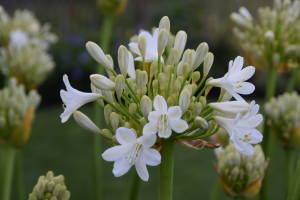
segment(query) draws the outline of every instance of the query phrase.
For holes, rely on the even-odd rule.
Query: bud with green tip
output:
[[[190,98],[191,94],[190,94],[189,90],[185,89],[181,92],[179,99],[179,106],[182,112],[182,116],[188,108],[190,103]]]
[[[160,20],[159,27],[159,31],[163,30],[164,29],[168,31],[169,33],[170,29],[170,21],[168,17],[166,16],[165,16]]]
[[[199,99],[199,101],[202,105],[202,107],[206,106],[207,103],[206,98],[207,97],[201,96]]]
[[[118,99],[120,99],[122,95],[122,93],[124,89],[125,85],[125,81],[124,76],[120,75],[118,75],[115,80],[115,89],[117,96]]]
[[[119,124],[119,115],[117,113],[113,112],[110,114],[110,122],[112,127],[115,132],[116,132],[117,128],[118,130]]]
[[[162,29],[162,31],[161,29],[158,35],[157,46],[158,57],[159,56],[161,56],[164,50],[168,40],[168,34],[169,34],[167,30],[166,29]]]
[[[115,89],[115,83],[104,76],[102,76],[104,75],[94,74],[90,76],[90,79],[93,85],[98,88],[102,90],[109,91],[114,91]]]
[[[140,103],[140,108],[143,115],[146,120],[148,120],[149,113],[152,111],[152,102],[151,100],[148,96],[144,95],[141,100]]]
[[[158,80],[160,84],[160,89],[162,90],[167,89],[165,87],[166,85],[166,81],[167,79],[165,74],[164,73],[160,73],[158,77]]]
[[[110,124],[110,114],[112,113],[112,109],[111,105],[107,104],[104,108],[104,115],[106,123],[106,124]]]
[[[194,116],[197,116],[201,113],[202,109],[202,104],[200,102],[196,102],[192,111],[193,111]]]
[[[158,69],[158,65],[157,62],[152,62],[150,68],[150,77],[153,77],[156,73]]]
[[[129,114],[130,112],[133,116],[135,114],[137,107],[136,103],[131,103],[129,106]]]
[[[118,61],[121,72],[124,77],[126,77],[128,68],[129,60],[129,53],[126,47],[121,45],[119,48],[118,53]]]
[[[174,99],[171,97],[170,96],[167,100],[167,105],[169,108],[173,106],[174,106]]]
[[[201,75],[199,71],[197,71],[193,73],[192,76],[192,84],[196,84],[196,82],[200,79]]]
[[[193,60],[191,66],[191,70],[193,71],[198,68],[205,58],[208,53],[208,51],[209,47],[208,47],[207,43],[204,42],[200,44],[197,49],[195,55],[194,53]]]
[[[177,57],[179,57],[179,53],[177,49],[176,48],[172,48],[170,52],[169,59],[170,57],[170,66],[172,67],[176,64],[177,64],[180,58]]]
[[[73,114],[75,121],[83,128],[87,130],[97,134],[101,134],[101,130],[89,119],[86,115],[79,111],[75,111]]]
[[[187,63],[185,63],[182,68],[182,74],[184,78],[189,72],[190,70],[190,65]]]
[[[207,76],[210,70],[214,60],[214,56],[210,51],[206,56],[204,60],[204,64],[203,71],[204,76]]]
[[[205,130],[207,130],[209,126],[207,121],[204,119],[198,116],[194,118],[195,126],[198,128]]]
[[[143,59],[145,58],[147,46],[147,41],[145,37],[144,36],[140,36],[138,39],[138,48],[140,52]]]

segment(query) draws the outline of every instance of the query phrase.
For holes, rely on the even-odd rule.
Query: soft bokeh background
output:
[[[31,137],[23,152],[26,188],[27,193],[31,192],[39,176],[51,170],[56,174],[64,174],[68,188],[71,192],[71,199],[92,199],[92,134],[79,127],[72,118],[65,124],[61,124],[59,116],[63,111],[59,94],[60,89],[64,89],[62,78],[63,74],[67,74],[73,87],[85,92],[90,92],[89,75],[96,71],[97,63],[90,57],[85,48],[85,42],[90,41],[99,42],[102,18],[97,9],[95,0],[1,0],[0,3],[11,16],[16,9],[28,9],[34,12],[37,18],[43,23],[50,22],[55,33],[60,37],[59,42],[53,46],[50,51],[57,65],[55,70],[44,84],[38,89],[43,98],[42,104],[37,113]],[[210,73],[215,77],[221,77],[227,70],[228,62],[240,54],[232,33],[233,24],[229,19],[229,13],[237,11],[240,6],[246,6],[256,19],[257,7],[272,5],[272,0],[153,0],[129,0],[126,11],[120,18],[115,20],[109,52],[113,57],[117,68],[117,52],[119,45],[128,46],[130,37],[138,32],[141,28],[149,30],[154,26],[158,26],[159,20],[165,15],[169,16],[171,23],[171,31],[174,35],[180,30],[185,30],[188,35],[186,48],[196,49],[201,42],[207,42],[211,51],[215,56],[215,61]],[[197,151],[176,145],[175,152],[174,199],[209,199],[212,190],[217,179],[216,173],[212,163],[216,159],[211,149]],[[120,178],[115,178],[111,172],[113,163],[103,162],[104,199],[128,199],[131,181],[134,170]],[[269,166],[271,185],[270,189],[271,199],[284,199],[283,180],[283,149],[277,148]],[[146,183],[142,183],[139,199],[157,199],[158,167],[148,167],[151,179]],[[265,84],[265,72],[259,71],[252,79],[257,88],[254,94],[247,97],[262,102]],[[290,75],[282,74],[277,85],[277,94],[282,93],[286,86],[285,84]],[[92,105],[86,105],[80,110],[89,116],[93,116]],[[220,199],[228,199],[222,191]],[[103,150],[109,147],[103,143]],[[215,91],[216,98],[219,91]],[[299,80],[297,86],[299,90]]]

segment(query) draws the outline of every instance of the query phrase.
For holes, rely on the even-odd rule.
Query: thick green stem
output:
[[[131,189],[129,197],[129,200],[138,200],[139,189],[140,187],[140,182],[141,182],[140,178],[137,173],[135,173],[132,181]]]
[[[239,197],[235,197],[232,199],[237,200],[245,200],[247,198]]]
[[[298,64],[298,65],[292,73],[290,80],[288,84],[288,86],[286,90],[286,91],[290,93],[294,90],[296,83],[298,77],[299,79],[300,64]]]
[[[7,146],[2,146],[0,149],[0,199],[3,200],[10,200],[11,198],[11,191],[13,176],[14,166],[16,153],[16,149],[11,146],[5,145]]]
[[[292,148],[287,147],[283,150],[285,150],[285,176],[286,180],[285,184],[286,190],[286,197],[288,194],[289,190],[291,187],[293,175],[294,170],[295,158],[294,156],[295,150]]]
[[[210,198],[210,200],[218,200],[219,198],[221,189],[220,184],[218,179],[216,179],[215,184],[212,191]]]
[[[295,172],[293,177],[292,184],[290,188],[287,200],[298,200],[300,196],[300,154],[299,156]]]
[[[25,200],[25,198],[27,195],[25,193],[25,187],[24,182],[23,167],[22,150],[23,149],[18,149],[20,150],[15,150],[17,151],[16,153],[15,170],[15,176],[14,181],[15,179],[17,199],[20,200]]]
[[[172,200],[173,180],[173,173],[174,153],[174,140],[169,139],[171,140],[166,140],[166,142],[164,143],[160,152],[161,154],[161,163],[159,167],[159,188],[158,192],[159,197],[158,200]]]
[[[93,157],[94,155],[93,164],[93,179],[94,185],[93,183],[94,199],[98,200],[102,199],[102,193],[103,195],[102,186],[102,181],[101,183],[102,175],[101,153],[102,152],[101,145],[101,136],[97,134],[94,134],[93,139],[93,151],[94,149]],[[109,44],[111,39],[111,35],[113,26],[113,18],[108,16],[104,16],[103,21],[102,27],[100,35],[100,46],[104,52],[108,52],[109,50]],[[94,104],[94,110],[95,124],[101,129],[105,128],[105,123],[103,113],[103,108],[101,108],[97,101]],[[104,74],[105,70],[103,66],[98,66],[97,73],[100,74]]]

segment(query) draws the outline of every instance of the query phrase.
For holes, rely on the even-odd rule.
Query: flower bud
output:
[[[97,134],[101,134],[101,130],[89,119],[86,115],[79,111],[75,111],[73,114],[75,121],[83,128],[87,130]]]
[[[207,76],[210,70],[214,60],[214,56],[210,51],[206,56],[204,60],[203,73],[204,76]]]
[[[193,73],[192,76],[192,84],[194,84],[200,79],[201,75],[199,71],[197,71]]]
[[[171,71],[172,69],[170,65],[167,65],[164,70],[165,76],[166,74],[166,79],[168,80],[170,76]]]
[[[198,116],[194,118],[195,126],[198,128],[205,130],[207,130],[209,126],[208,125],[207,121],[204,119]]]
[[[113,70],[114,68],[114,63],[112,57],[108,54],[107,53],[106,57],[109,61],[112,67]],[[112,77],[113,75],[113,73],[109,70],[106,69],[106,71],[109,77]]]
[[[207,43],[204,42],[200,44],[197,49],[195,54],[194,55],[191,67],[192,72],[193,71],[198,68],[203,61],[207,54],[208,54],[208,50],[209,48],[207,44]]]
[[[170,52],[169,59],[170,57],[170,65],[172,69],[175,63],[176,64],[177,64],[180,58],[179,57],[179,53],[177,49],[176,48],[172,48]]]
[[[110,122],[112,127],[115,132],[116,132],[117,128],[118,130],[119,122],[119,115],[117,113],[113,112],[110,114]]]
[[[158,77],[158,80],[160,84],[160,89],[163,90],[167,88],[165,88],[167,77],[166,79],[166,75],[164,73],[160,73]]]
[[[102,96],[102,91],[101,90],[97,88],[91,83],[91,89],[92,93],[94,93],[101,94]],[[104,107],[104,103],[103,99],[98,99],[97,101],[101,107]]]
[[[131,124],[128,122],[126,122],[123,126],[129,129],[131,128]]]
[[[128,68],[129,60],[129,53],[126,47],[121,45],[119,48],[118,53],[118,61],[121,72],[124,77],[126,77]]]
[[[231,13],[230,17],[232,21],[236,23],[238,25],[245,28],[252,28],[253,25],[251,21],[247,21],[243,16],[237,13]]]
[[[124,76],[120,75],[118,75],[115,80],[115,88],[118,100],[119,99],[120,99],[122,95],[123,90],[125,86],[125,81]]]
[[[179,81],[175,81],[174,88],[174,92],[176,95],[180,95],[179,94],[181,87],[181,83]]]
[[[104,108],[104,115],[106,123],[106,124],[110,124],[110,116],[112,112],[112,108],[108,103]]]
[[[142,127],[144,127],[147,123],[146,119],[143,117],[139,120]]]
[[[148,75],[146,71],[141,71],[140,75],[139,73],[139,79],[141,80],[139,80],[141,87],[143,87],[147,85],[148,79]]]
[[[196,102],[192,111],[193,111],[194,116],[197,116],[201,113],[202,109],[202,104],[200,102]]]
[[[154,79],[152,83],[153,91],[154,93],[158,93],[158,80],[156,79],[155,80]]]
[[[250,13],[247,8],[243,7],[240,7],[239,10],[239,12],[246,20],[251,21],[253,20],[253,18],[251,14]]]
[[[170,96],[167,100],[167,104],[169,108],[173,106],[174,106],[174,99],[171,97]]]
[[[159,27],[159,31],[163,30],[163,29],[167,30],[168,33],[170,30],[170,21],[168,17],[166,16],[165,16],[160,20]]]
[[[152,62],[150,68],[150,77],[153,77],[156,73],[158,69],[158,65],[157,62]]]
[[[167,30],[166,29],[162,29],[162,31],[161,29],[158,35],[157,46],[158,57],[159,56],[161,56],[164,50],[168,40],[168,34],[169,34]]]
[[[201,96],[199,99],[199,101],[202,105],[202,107],[206,106],[206,101],[207,103],[206,98],[207,97]]]
[[[101,135],[105,138],[111,140],[112,140],[113,136],[111,132],[107,129],[102,129],[102,134]]]
[[[271,30],[269,30],[265,32],[264,37],[267,42],[272,42],[274,40],[275,36],[273,31]]]
[[[190,65],[187,63],[185,63],[182,68],[182,76],[184,77],[189,73],[190,69]]]
[[[182,31],[179,31],[176,36],[175,38],[174,47],[175,48],[179,51],[178,52],[177,62],[179,62],[179,60],[182,54],[186,44],[187,39],[187,35],[186,32]]]
[[[148,96],[144,95],[141,100],[140,103],[140,108],[145,119],[148,120],[149,113],[152,111],[152,104],[151,100]]]
[[[137,107],[136,103],[131,103],[129,106],[129,114],[130,112],[133,116],[135,114]]]
[[[140,36],[138,39],[138,48],[141,54],[142,58],[145,58],[147,45],[147,41],[145,37],[144,36]]]
[[[86,44],[86,48],[89,54],[99,63],[106,69],[109,71],[113,70],[113,67],[105,55],[102,50],[98,45],[93,42],[87,42]]]
[[[190,102],[190,95],[191,95],[189,91],[186,89],[184,89],[181,93],[179,99],[179,106],[182,112],[182,116],[185,113],[189,106]]]
[[[35,109],[37,108],[41,101],[41,97],[36,90],[32,89],[34,90],[30,90],[28,96],[28,104],[29,106],[34,108]]]
[[[208,86],[205,90],[205,97],[207,97],[208,93],[209,93],[213,86]],[[210,78],[206,80],[206,86],[208,82],[214,79],[211,77]]]
[[[90,76],[90,79],[93,85],[98,88],[102,90],[109,91],[114,91],[115,89],[115,83],[110,80],[104,76],[102,75],[96,74],[94,74]]]

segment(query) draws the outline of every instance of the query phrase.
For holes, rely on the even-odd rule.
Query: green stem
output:
[[[292,184],[290,188],[287,200],[298,200],[300,196],[300,154],[299,156],[296,168],[292,182]]]
[[[151,91],[151,84],[153,76],[152,78],[151,76],[148,82],[147,89],[148,87],[148,94],[149,98],[153,100],[153,95]]]
[[[11,198],[11,193],[13,174],[14,166],[16,153],[16,149],[11,146],[5,145],[7,146],[2,146],[0,150],[0,199],[3,200],[10,200]]]
[[[172,79],[173,70],[174,69],[170,68],[170,72],[169,77],[168,87],[166,97],[167,100],[170,94],[171,81]]]
[[[102,176],[101,151],[102,153],[101,144],[101,136],[97,134],[94,134],[93,139],[93,184],[94,200],[98,200],[102,199],[102,193],[103,195],[102,186]],[[100,36],[100,45],[102,49],[105,53],[109,51],[109,46],[111,38],[113,26],[113,18],[108,16],[104,16],[103,18],[103,22],[101,31]],[[95,124],[102,130],[105,126],[103,113],[103,108],[101,108],[97,101],[94,104],[94,110]],[[98,66],[97,73],[100,74],[104,74],[105,70],[103,66]]]
[[[294,90],[297,79],[298,77],[299,79],[300,64],[300,62],[298,65],[293,72],[293,73],[288,84],[288,86],[286,90],[286,91],[290,93]]]
[[[199,84],[192,94],[191,97],[195,95],[195,94],[199,89],[203,83],[206,78],[206,76],[203,76],[203,77]]]
[[[24,177],[23,172],[22,151],[20,148],[18,151],[17,149],[16,156],[15,173],[15,179],[17,194],[17,199],[20,200],[25,200],[26,195],[25,192]]]
[[[247,198],[241,197],[235,197],[232,199],[237,200],[245,200]]]
[[[191,70],[189,73],[188,71],[188,73],[185,77],[182,83],[181,88],[179,94],[182,92],[183,88],[184,87],[187,80],[192,72]]]
[[[158,59],[158,69],[157,74],[158,72],[157,76],[157,80],[158,79],[161,69],[160,65],[161,57],[159,54]],[[160,83],[158,80],[158,92],[159,96],[161,92],[160,89]]]
[[[210,198],[210,200],[218,200],[219,198],[221,189],[220,184],[218,179],[216,179],[215,184],[212,191]]]
[[[285,184],[286,190],[286,197],[288,194],[289,190],[291,187],[293,175],[294,169],[295,160],[294,156],[295,150],[292,148],[286,147],[285,149],[284,147],[285,155],[285,176],[286,180]]]
[[[194,103],[196,103],[200,97],[205,91],[208,86],[207,84],[201,91],[198,95],[194,101]]]
[[[140,187],[140,182],[141,182],[140,178],[137,173],[135,173],[132,181],[131,189],[129,197],[129,200],[138,200],[139,189]]]
[[[160,150],[161,156],[161,163],[159,167],[159,185],[158,196],[159,194],[158,200],[172,200],[173,182],[173,173],[174,153],[174,140],[169,139],[171,140],[166,140],[162,147],[161,152]]]

